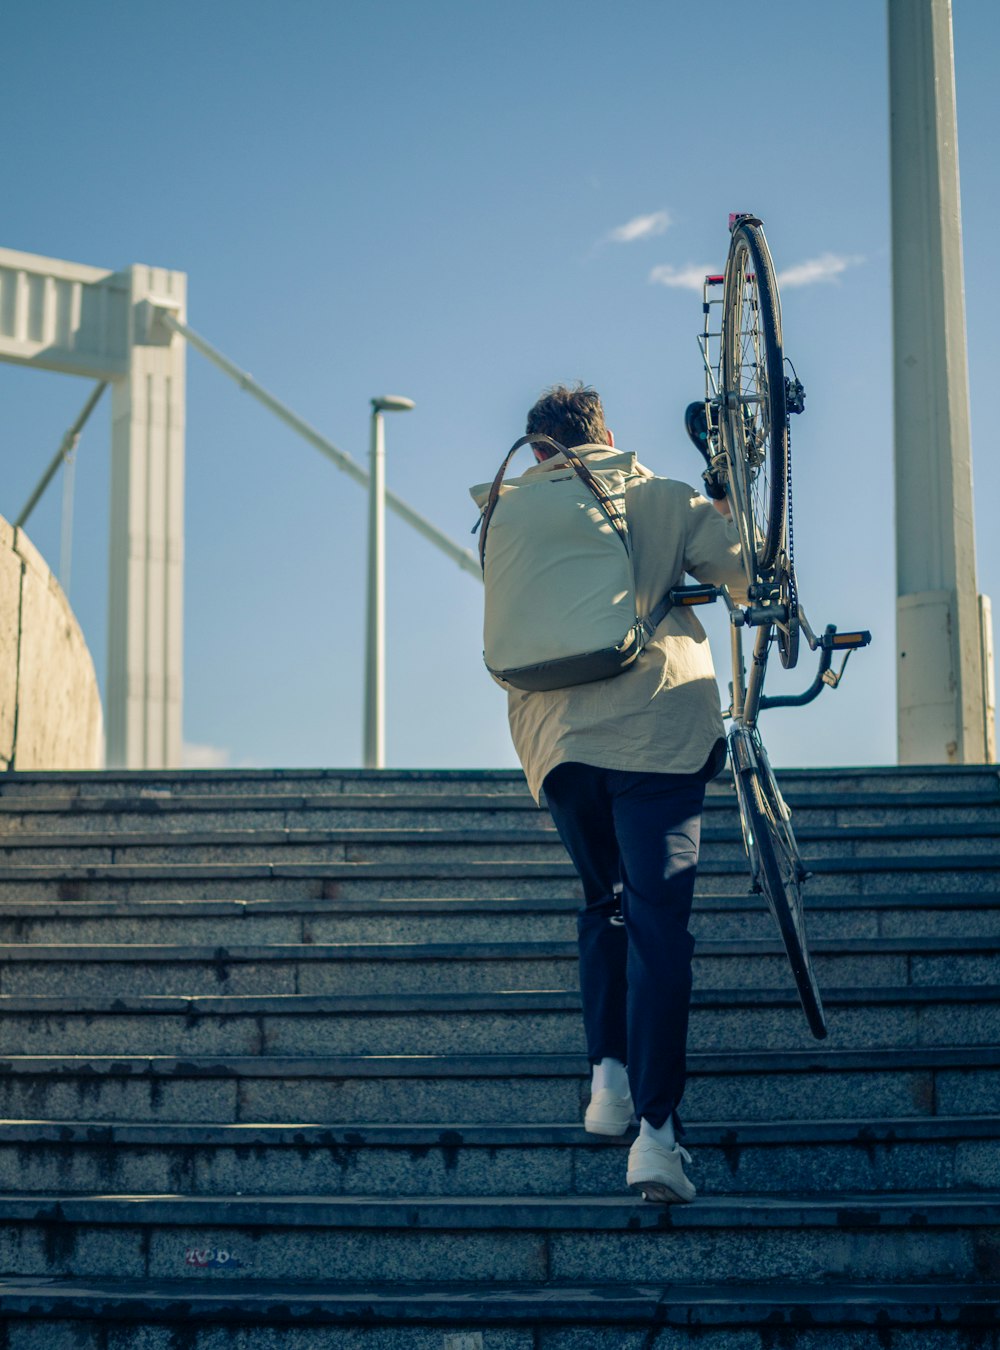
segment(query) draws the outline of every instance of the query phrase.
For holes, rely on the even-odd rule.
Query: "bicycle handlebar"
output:
[[[844,674],[848,660],[852,651],[871,644],[871,633],[867,630],[839,633],[835,624],[827,625],[821,638],[816,636],[808,623],[803,609],[799,605],[799,623],[811,650],[820,650],[820,658],[817,673],[812,683],[801,695],[761,695],[760,710],[779,707],[801,706],[813,701],[822,691],[824,684],[834,689],[838,686]],[[831,670],[833,654],[837,650],[844,650],[844,657],[838,672]]]
[[[802,706],[811,702],[821,693],[824,685],[836,688],[843,676],[852,651],[871,644],[871,633],[867,629],[840,633],[834,624],[828,624],[820,637],[814,633],[800,604],[798,612],[800,628],[811,650],[820,652],[819,666],[813,682],[803,693],[796,695],[761,696],[759,707],[763,710],[779,707]],[[719,599],[724,600],[734,626],[761,626],[775,622],[774,608],[767,606],[753,606],[743,609],[734,602],[725,586],[693,585],[672,588],[669,594],[672,604],[683,607],[713,603]],[[838,672],[832,670],[833,652],[841,649],[845,655]]]
[[[779,707],[802,706],[811,702],[821,693],[832,664],[832,645],[823,639],[829,639],[836,633],[835,625],[828,625],[822,639],[815,639],[807,625],[802,624],[812,650],[820,649],[820,659],[816,675],[811,685],[800,695],[761,695],[760,710]],[[839,673],[835,678],[838,684],[843,672],[847,657],[844,662]]]

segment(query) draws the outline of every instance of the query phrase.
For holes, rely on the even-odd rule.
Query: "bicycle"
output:
[[[811,703],[825,687],[838,687],[852,651],[870,644],[870,631],[839,632],[831,623],[820,637],[811,629],[799,599],[795,577],[789,416],[804,411],[805,391],[783,349],[778,285],[761,222],[755,215],[730,215],[730,247],[724,274],[706,276],[703,288],[703,332],[698,336],[705,372],[705,398],[689,406],[684,423],[707,463],[703,476],[709,496],[728,498],[740,540],[749,604],[737,605],[726,587],[692,586],[673,588],[671,601],[682,606],[724,601],[730,617],[733,675],[727,739],[752,890],[763,895],[777,923],[809,1028],[818,1040],[827,1036],[826,1017],[809,954],[801,887],[809,876],[795,840],[790,811],[777,785],[756,723],[761,710]],[[777,645],[783,667],[795,667],[802,635],[820,662],[813,684],[800,695],[765,696],[763,689],[770,646]],[[756,628],[749,678],[743,657],[743,629]],[[722,305],[718,332],[711,329],[712,310]],[[834,651],[845,652],[838,672],[832,669]]]

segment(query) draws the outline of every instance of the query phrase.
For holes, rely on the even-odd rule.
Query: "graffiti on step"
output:
[[[185,1256],[184,1260],[186,1265],[202,1269],[207,1268],[225,1268],[232,1269],[239,1268],[243,1264],[235,1253],[223,1248],[197,1247],[187,1247],[185,1251]]]

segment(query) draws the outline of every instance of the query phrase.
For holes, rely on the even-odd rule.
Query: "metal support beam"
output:
[[[968,383],[951,11],[949,0],[888,0],[892,229],[896,519],[898,754],[900,763],[983,763],[995,755],[991,712],[987,708],[981,609],[976,584]]]
[[[328,458],[360,485],[368,488],[370,475],[351,458],[267,390],[252,376],[239,367],[173,313],[171,307],[157,305],[155,301],[152,322],[181,335],[204,356]],[[466,571],[481,581],[482,573],[478,558],[470,551],[461,547],[392,492],[387,490],[385,494],[386,505],[418,532]]]
[[[60,465],[75,448],[82,430],[107,386],[107,382],[100,382],[95,387],[77,418],[65,434],[56,453],[44,472],[39,482],[14,522],[15,528],[20,528],[25,525],[55,474]]]

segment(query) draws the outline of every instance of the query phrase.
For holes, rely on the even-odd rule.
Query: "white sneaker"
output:
[[[697,1190],[684,1173],[683,1164],[692,1162],[690,1154],[678,1143],[669,1149],[647,1136],[640,1135],[631,1146],[628,1159],[627,1182],[630,1189],[641,1193],[646,1200],[664,1203],[689,1202],[696,1196]]]
[[[619,1136],[625,1133],[634,1118],[634,1107],[630,1092],[623,1096],[606,1089],[601,1089],[593,1093],[585,1112],[584,1127],[587,1132],[609,1136]]]

